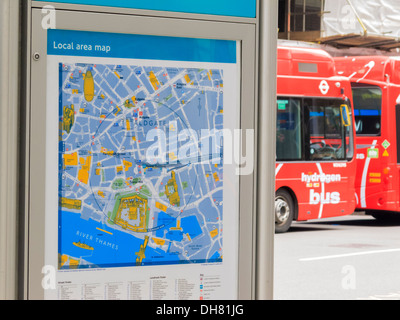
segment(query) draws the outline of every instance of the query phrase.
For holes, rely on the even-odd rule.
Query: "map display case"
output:
[[[98,299],[162,300],[220,300],[253,299],[255,292],[255,203],[257,124],[257,27],[254,19],[205,16],[179,13],[150,16],[148,11],[102,7],[94,9],[66,4],[56,4],[56,28],[44,29],[41,2],[32,3],[32,51],[30,91],[30,144],[31,154],[29,168],[29,228],[25,295],[31,299],[87,300]]]

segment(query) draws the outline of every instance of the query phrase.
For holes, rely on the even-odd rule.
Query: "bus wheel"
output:
[[[288,231],[293,221],[294,217],[294,203],[290,193],[283,189],[277,191],[275,198],[275,233],[284,233]]]

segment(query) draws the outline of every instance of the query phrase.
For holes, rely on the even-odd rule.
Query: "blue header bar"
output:
[[[48,29],[48,55],[79,56],[114,58],[158,60],[200,62],[223,63],[236,63],[236,41],[169,37],[126,34],[62,30]]]
[[[256,18],[257,0],[47,0],[47,2],[53,2],[73,4],[90,5],[126,8],[163,11],[188,13],[218,15],[251,18]]]

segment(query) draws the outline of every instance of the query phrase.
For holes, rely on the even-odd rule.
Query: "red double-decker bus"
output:
[[[352,94],[350,81],[346,78],[337,75],[333,58],[323,50],[311,48],[287,47],[280,46],[278,50],[278,82],[277,125],[275,222],[276,232],[281,233],[288,231],[293,221],[304,221],[353,214],[356,205],[355,194],[355,180],[356,162],[354,158],[355,141],[354,119],[352,111]]]
[[[356,135],[356,154],[357,162],[356,189],[358,201],[356,210],[362,210],[378,219],[385,219],[400,216],[400,194],[399,190],[400,184],[400,58],[380,56],[359,56],[335,58],[337,73],[350,79],[353,93]]]

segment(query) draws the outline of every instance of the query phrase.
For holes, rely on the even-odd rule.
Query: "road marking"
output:
[[[380,254],[387,253],[400,252],[400,249],[390,249],[388,250],[382,250],[370,251],[354,253],[336,255],[326,256],[311,258],[300,259],[299,261],[302,262],[307,262],[325,260],[334,259],[338,259],[348,257],[360,256],[367,255]]]
[[[386,295],[381,295],[371,296],[367,298],[360,298],[356,300],[400,300],[400,292],[397,293],[393,293]]]

